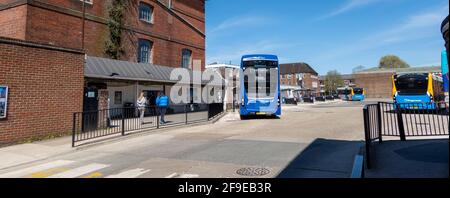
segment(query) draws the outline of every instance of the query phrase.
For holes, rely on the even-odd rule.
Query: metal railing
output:
[[[372,144],[377,141],[381,144],[383,140],[383,136],[392,136],[399,137],[401,141],[406,141],[406,137],[431,136],[438,136],[449,135],[449,118],[448,109],[445,109],[445,103],[410,103],[400,104],[380,102],[379,103],[366,105],[363,110],[364,118],[366,166],[370,170],[373,151]]]
[[[128,134],[145,130],[149,130],[196,123],[209,121],[224,112],[223,109],[223,103],[215,103],[211,104],[198,104],[172,105],[167,108],[164,117],[165,122],[161,122],[162,116],[159,108],[155,107],[147,107],[144,112],[144,116],[141,118],[141,113],[138,108],[130,107],[106,109],[96,111],[78,112],[73,114],[72,147],[76,147],[76,143],[118,134],[123,136]]]
[[[324,102],[326,101],[326,97],[324,96],[317,96],[316,98],[315,96],[315,101]]]

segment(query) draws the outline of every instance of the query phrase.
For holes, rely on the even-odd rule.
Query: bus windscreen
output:
[[[363,93],[363,89],[361,88],[354,88],[353,90],[354,94],[358,95],[362,95]]]
[[[427,93],[428,85],[428,75],[424,74],[407,74],[405,75],[400,75],[395,79],[395,83],[397,91],[399,95],[423,95]]]
[[[273,97],[276,91],[276,87],[278,80],[278,73],[276,69],[278,66],[278,61],[254,60],[256,61],[243,61],[244,79],[244,87],[247,94],[249,98],[260,98]]]

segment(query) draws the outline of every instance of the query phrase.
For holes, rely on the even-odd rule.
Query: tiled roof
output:
[[[287,74],[306,73],[310,73],[315,75],[319,75],[318,74],[311,66],[306,63],[291,63],[287,64],[280,64],[280,74],[283,75]]]

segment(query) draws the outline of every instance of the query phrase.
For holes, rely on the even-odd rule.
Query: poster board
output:
[[[7,112],[7,104],[8,92],[8,88],[9,87],[0,85],[0,119],[2,119],[6,118]]]

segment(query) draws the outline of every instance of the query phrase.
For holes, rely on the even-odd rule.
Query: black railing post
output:
[[[122,129],[121,133],[123,137],[125,134],[125,116],[126,110],[127,109],[123,108],[122,115]]]
[[[161,128],[160,127],[160,117],[159,119],[160,115],[159,117],[160,109],[159,111],[158,107],[155,107],[156,113],[156,117],[157,129]]]
[[[185,123],[187,126],[188,122],[188,114],[187,111],[188,113],[187,108],[188,110],[187,104],[184,106],[185,116]]]
[[[380,102],[378,103],[377,104],[377,122],[378,134],[379,142],[381,145],[382,141],[382,117],[381,106]]]
[[[364,124],[365,139],[365,143],[366,163],[367,169],[369,169],[371,168],[370,149],[371,144],[370,131],[370,126],[368,115],[369,117],[368,110],[368,106],[365,106],[363,110]]]
[[[211,112],[211,107],[210,107],[212,103],[208,103],[207,108],[207,113],[208,111],[207,116],[208,117],[207,120],[209,121],[211,117],[211,114],[210,110]]]
[[[401,141],[406,141],[406,138],[405,133],[403,120],[402,111],[400,104],[396,104],[397,116],[398,125],[399,133]]]
[[[72,136],[72,147],[75,147],[75,143],[76,129],[76,114],[78,113],[73,113],[73,121]]]

